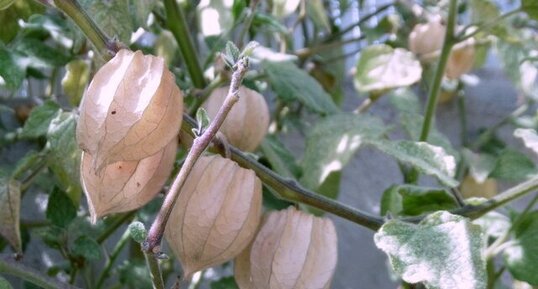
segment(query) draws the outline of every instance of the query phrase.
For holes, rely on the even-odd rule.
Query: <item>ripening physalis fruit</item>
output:
[[[125,49],[118,52],[115,57],[100,68],[95,75],[83,97],[80,107],[80,117],[77,127],[77,138],[79,145],[86,154],[90,154],[93,159],[93,169],[100,171],[110,164],[120,161],[138,161],[155,154],[163,149],[178,133],[182,122],[183,100],[182,93],[176,84],[174,76],[167,68],[162,58],[149,55],[143,55],[141,51],[133,52]]]
[[[324,289],[329,288],[337,262],[337,235],[333,224],[331,220],[310,215],[291,207],[286,210],[269,213],[264,219],[263,223],[252,244],[235,259],[235,278],[240,289]]]
[[[143,206],[155,197],[159,192],[166,181],[172,170],[178,143],[176,136],[165,147],[156,153],[148,157],[138,161],[121,161],[108,165],[98,173],[93,167],[93,156],[83,151],[81,163],[81,176],[83,189],[87,197],[92,223],[95,223],[97,219],[109,214],[133,210]]]
[[[241,150],[249,152],[253,152],[263,140],[267,132],[269,125],[269,110],[266,102],[263,96],[259,93],[243,86],[239,87],[239,101],[232,107],[220,129],[230,144]],[[213,119],[222,105],[228,93],[229,86],[225,86],[214,90],[203,105],[211,119]]]
[[[169,218],[165,231],[166,240],[182,265],[184,273],[187,279],[191,278],[193,273],[209,267],[221,264],[234,258],[249,245],[255,234],[261,218],[262,202],[262,189],[261,182],[252,170],[240,168],[234,161],[215,155],[201,157],[196,163],[184,185]]]
[[[436,20],[433,20],[426,23],[420,24],[415,25],[412,31],[409,36],[408,44],[410,52],[411,51],[420,57],[436,52],[442,48],[446,31],[446,27],[442,24],[440,19]]]
[[[476,197],[491,198],[495,196],[498,191],[497,187],[497,183],[495,179],[488,178],[482,182],[477,181],[471,174],[467,174],[463,180],[460,186],[460,192],[464,198]]]
[[[447,61],[445,73],[446,77],[450,79],[457,79],[462,75],[472,70],[474,64],[475,56],[474,39],[470,38],[470,39],[458,44],[453,48]]]

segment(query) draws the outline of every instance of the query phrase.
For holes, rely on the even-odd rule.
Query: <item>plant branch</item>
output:
[[[239,48],[243,48],[244,38],[248,32],[249,30],[255,15],[256,8],[260,1],[261,0],[253,0],[250,2],[249,13],[245,20],[242,28],[240,33],[239,34],[237,45]]]
[[[102,32],[95,23],[88,15],[76,0],[53,0],[55,6],[71,18],[95,47],[98,53],[106,60],[110,60],[120,48],[119,43],[112,41]]]
[[[142,249],[146,262],[148,268],[149,268],[150,272],[150,276],[152,281],[153,287],[153,289],[164,289],[164,283],[162,274],[159,265],[159,259],[155,258],[153,254],[150,252],[144,251],[143,247]]]
[[[461,42],[466,40],[485,30],[488,30],[498,24],[505,19],[522,12],[522,8],[520,7],[505,13],[490,21],[486,23],[479,26],[474,30],[470,33],[466,34],[467,30],[468,30],[472,27],[477,27],[471,24],[467,26],[462,30],[460,34],[457,35],[457,42]]]
[[[309,47],[304,48],[296,51],[294,54],[301,59],[304,59],[313,55],[320,52],[336,48],[355,42],[357,42],[365,38],[365,35],[361,35],[361,36],[343,40],[336,41],[328,43],[323,43],[317,46]]]
[[[201,66],[198,60],[197,54],[193,44],[193,40],[189,32],[186,20],[183,12],[176,0],[164,0],[164,4],[166,13],[166,24],[174,36],[177,42],[193,84],[197,88],[201,89],[205,87],[206,83]]]
[[[107,227],[104,232],[99,235],[96,240],[100,245],[102,243],[111,235],[122,225],[127,221],[131,220],[135,215],[137,211],[132,211],[130,212],[122,214],[124,215],[117,216],[113,222],[108,226]]]
[[[172,209],[176,201],[181,189],[194,165],[197,160],[208,146],[213,139],[232,107],[239,99],[238,91],[244,76],[248,68],[248,61],[246,57],[238,61],[234,67],[234,72],[232,76],[229,92],[225,100],[214,119],[203,133],[194,139],[193,144],[180,171],[171,186],[170,190],[166,196],[163,204],[159,212],[148,233],[147,239],[144,243],[143,248],[145,252],[160,253],[160,245],[164,230]]]
[[[12,257],[4,255],[0,257],[0,272],[12,275],[20,278],[24,280],[46,289],[75,289],[80,288],[59,281],[44,275],[40,272],[17,261]]]
[[[123,249],[130,239],[130,233],[128,229],[127,229],[116,244],[110,256],[105,265],[103,270],[99,276],[98,279],[95,289],[101,289],[106,279],[109,277],[112,267],[119,256],[119,255]]]

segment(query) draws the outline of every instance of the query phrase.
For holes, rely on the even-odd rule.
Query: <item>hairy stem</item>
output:
[[[170,190],[167,194],[163,204],[159,212],[148,233],[148,236],[143,246],[145,252],[160,253],[160,245],[164,230],[172,209],[177,199],[178,195],[195,163],[213,139],[227,115],[233,106],[239,99],[238,91],[244,75],[248,69],[248,60],[244,58],[237,62],[235,66],[228,94],[223,104],[214,119],[202,135],[194,139],[193,144],[180,171],[171,186]]]
[[[187,23],[183,12],[176,1],[177,0],[164,0],[164,2],[166,13],[166,24],[174,36],[177,42],[193,84],[198,89],[204,88],[206,84],[201,66],[198,60],[198,55],[194,47],[193,40],[189,32]]]
[[[130,235],[129,230],[126,230],[119,240],[116,244],[110,256],[105,265],[103,270],[99,276],[98,279],[97,284],[95,288],[97,289],[101,289],[106,279],[109,277],[112,267],[119,256],[119,255],[123,249],[130,239]]]
[[[42,274],[42,273],[17,261],[13,258],[9,256],[2,256],[0,259],[0,272],[12,275],[20,278],[43,288],[48,289],[75,289],[80,288],[59,281]]]
[[[162,274],[160,268],[159,263],[159,259],[155,258],[153,254],[149,252],[147,252],[143,250],[143,251],[147,266],[149,268],[150,272],[150,276],[152,281],[153,287],[153,289],[164,289],[164,283]]]

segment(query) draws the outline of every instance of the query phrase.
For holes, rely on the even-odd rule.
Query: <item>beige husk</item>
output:
[[[241,150],[250,152],[254,151],[263,140],[267,132],[269,125],[269,110],[266,102],[263,96],[257,92],[241,85],[239,89],[239,100],[233,107],[227,116],[220,130],[226,137],[228,142]],[[214,90],[203,105],[211,119],[213,119],[222,105],[228,93],[229,87],[225,86]]]
[[[183,106],[183,98],[181,92],[175,83],[175,79],[173,75],[166,67],[162,58],[143,54],[139,51],[133,52],[124,49],[120,51],[96,73],[87,90],[80,105],[80,116],[77,127],[77,141],[83,150],[93,156],[93,169],[100,172],[106,165],[120,161],[138,161],[153,155],[162,150],[177,134],[181,126]]]
[[[92,223],[96,222],[98,218],[102,217],[109,214],[128,211],[136,209],[144,205],[154,198],[159,192],[166,181],[172,170],[178,143],[177,138],[173,138],[168,145],[153,155],[138,161],[121,161],[108,165],[100,172],[95,171],[92,166],[93,158],[90,154],[83,152],[81,163],[81,183],[88,200],[88,206],[90,211]]]
[[[286,210],[269,213],[251,246],[235,259],[235,276],[237,283],[241,289],[324,289],[329,288],[337,261],[337,238],[335,229],[331,219],[315,217],[299,211],[292,207]]]
[[[186,278],[190,279],[195,272],[209,267],[221,264],[234,258],[250,243],[254,236],[260,221],[262,205],[261,182],[256,176],[254,171],[241,168],[233,161],[216,155],[201,157],[196,163],[183,187],[169,218],[165,232],[166,240],[181,263]]]

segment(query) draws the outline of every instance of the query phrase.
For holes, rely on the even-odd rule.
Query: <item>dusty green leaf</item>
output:
[[[309,17],[317,27],[321,29],[326,31],[330,31],[330,25],[328,15],[324,6],[323,1],[319,0],[310,0],[306,2],[306,10]]]
[[[290,62],[275,62],[263,61],[262,65],[268,76],[271,86],[278,96],[278,97],[287,102],[298,101],[313,111],[320,113],[329,114],[338,112],[339,110],[332,100],[331,96],[324,91],[320,84],[307,73],[299,68],[294,64]]]
[[[237,284],[236,283],[234,278],[230,276],[231,277],[226,277],[222,278],[217,281],[215,281],[211,282],[210,287],[212,289],[239,289]]]
[[[25,76],[25,67],[19,64],[18,57],[0,43],[0,86],[4,86],[9,89],[18,89],[22,82]]]
[[[393,216],[403,215],[408,216],[415,216],[440,210],[448,210],[456,207],[457,203],[453,196],[447,191],[444,189],[423,187],[412,185],[393,185],[383,193],[381,204],[381,215],[385,215],[390,212]]]
[[[420,139],[420,136],[424,119],[423,115],[418,115],[413,113],[401,112],[400,115],[400,119],[404,130],[407,134],[411,140],[416,140]],[[441,147],[449,154],[453,156],[458,160],[459,158],[459,153],[453,147],[449,139],[444,135],[434,128],[432,128],[428,139],[428,143],[437,146]]]
[[[138,260],[128,261],[126,260],[119,268],[119,281],[128,288],[132,289],[145,288],[153,288],[153,285],[151,281],[150,275],[145,262]]]
[[[422,109],[420,101],[418,97],[412,90],[405,88],[395,89],[391,94],[389,99],[392,105],[401,113],[405,113],[417,115],[421,114]]]
[[[408,86],[420,80],[422,72],[422,68],[419,62],[412,53],[402,48],[393,48],[383,44],[370,46],[361,51],[361,55],[357,63],[354,81],[355,87],[361,92],[381,91],[401,87]]]
[[[0,277],[0,289],[13,289],[12,285],[4,278],[1,275]]]
[[[463,217],[451,214],[445,211],[439,211],[428,216],[417,225],[396,220],[389,220],[374,236],[375,245],[387,254],[394,272],[407,282],[412,283],[424,282],[427,289],[485,289],[487,284],[486,265],[482,252],[486,244],[484,236],[480,226],[472,224],[469,220]]]
[[[76,142],[75,135],[76,117],[74,113],[68,112],[62,112],[50,122],[47,137],[48,141],[47,146],[49,150],[49,165],[60,185],[60,188],[66,192],[75,204],[79,204],[81,194],[80,177],[79,173],[80,167],[80,159],[81,151]]]
[[[260,147],[262,152],[268,160],[271,165],[271,168],[280,175],[286,177],[290,178],[294,178],[298,177],[301,173],[301,168],[296,164],[295,157],[292,152],[287,149],[284,144],[277,139],[275,135],[267,135],[264,139]]]
[[[514,131],[514,136],[521,139],[526,147],[530,149],[536,154],[538,154],[538,135],[534,129],[527,129],[519,128]]]
[[[129,12],[129,0],[116,0],[112,1],[104,0],[83,0],[79,1],[88,14],[92,16],[93,20],[101,27],[108,36],[117,38],[122,42],[126,44],[130,43],[131,34],[134,29],[132,21]]]
[[[538,2],[534,0],[522,0],[521,3],[521,9],[526,13],[532,18],[535,20],[538,20]]]
[[[101,248],[99,244],[92,238],[86,235],[83,235],[75,240],[71,248],[72,253],[76,255],[81,256],[89,260],[99,260],[101,257]]]
[[[62,228],[66,228],[77,215],[77,209],[73,203],[73,202],[63,191],[56,187],[54,187],[49,197],[46,211],[46,215],[47,219],[51,221],[51,223],[57,226]]]
[[[316,124],[307,136],[305,153],[302,165],[304,173],[300,181],[305,187],[315,190],[326,180],[330,173],[340,171],[348,162],[364,141],[378,139],[386,130],[382,122],[377,118],[352,114],[336,114],[325,118]]]
[[[66,73],[61,83],[64,91],[68,99],[69,103],[73,106],[78,106],[82,97],[85,88],[88,83],[90,76],[90,66],[86,61],[81,59],[77,59],[70,62],[66,65]]]
[[[22,252],[21,234],[19,225],[20,219],[21,186],[20,182],[7,176],[0,176],[0,234],[6,239],[16,252]]]
[[[19,53],[20,53],[25,65],[29,67],[37,68],[37,69],[63,66],[68,63],[71,57],[64,53],[63,49],[50,46],[41,40],[36,38],[26,37],[18,42],[14,49]]]
[[[43,105],[36,107],[32,110],[30,115],[24,125],[21,133],[21,137],[26,138],[37,138],[46,135],[48,131],[51,121],[57,117],[61,112],[59,105],[53,101],[46,101]]]
[[[456,162],[454,157],[446,153],[442,147],[436,146],[423,142],[416,142],[404,140],[395,141],[381,140],[373,141],[367,140],[367,142],[383,152],[395,158],[401,162],[408,164],[415,167],[422,173],[435,176],[444,184],[450,187],[454,187],[458,185],[458,183],[454,178],[456,166]]]
[[[463,158],[469,167],[469,172],[471,175],[477,182],[482,183],[488,178],[490,174],[495,168],[496,158],[486,153],[480,153],[482,154],[475,153],[468,149],[464,148],[462,151]]]
[[[525,179],[537,173],[536,167],[533,161],[529,159],[526,155],[518,151],[510,149],[506,149],[501,152],[496,161],[495,166],[493,170],[490,174],[490,177],[495,178],[512,181],[520,181]]]
[[[495,211],[492,211],[479,218],[473,221],[473,223],[481,226],[487,236],[490,236],[496,238],[500,237],[510,228],[511,224],[509,218]]]
[[[507,267],[515,279],[521,280],[533,285],[538,286],[538,275],[536,270],[538,262],[538,211],[533,211],[524,216],[522,221],[514,229],[514,242],[510,242],[510,246],[504,250],[504,256]]]

